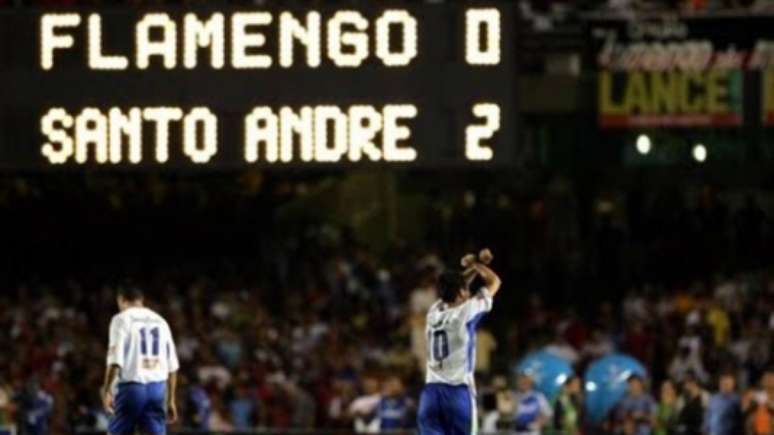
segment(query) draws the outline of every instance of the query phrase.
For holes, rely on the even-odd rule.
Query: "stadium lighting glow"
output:
[[[649,136],[645,134],[642,134],[637,137],[636,144],[636,148],[639,153],[643,155],[647,155],[650,151],[652,146],[651,140]]]
[[[597,387],[596,383],[589,381],[587,383],[586,381],[585,389],[590,392],[596,391]]]
[[[568,378],[566,374],[561,374],[557,376],[556,380],[555,380],[557,385],[563,385],[564,383],[567,379]]]
[[[692,151],[692,155],[695,160],[700,163],[702,163],[706,160],[707,156],[707,151],[706,147],[702,144],[699,143],[694,146]]]

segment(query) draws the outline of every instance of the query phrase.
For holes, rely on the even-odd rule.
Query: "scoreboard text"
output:
[[[4,98],[0,99],[0,169],[22,169],[61,166],[147,167],[151,166],[198,167],[286,166],[375,163],[379,162],[426,165],[508,163],[513,145],[513,100],[512,11],[508,5],[386,5],[371,8],[138,10],[125,9],[0,12],[0,77]]]

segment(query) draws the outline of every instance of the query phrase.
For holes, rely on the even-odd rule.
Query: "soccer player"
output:
[[[426,373],[426,384],[421,394],[418,415],[418,426],[420,435],[462,435],[475,434],[477,427],[474,378],[475,356],[475,329],[482,316],[492,309],[492,300],[502,284],[499,278],[487,265],[492,259],[492,254],[487,248],[480,252],[478,260],[471,253],[461,259],[465,271],[446,271],[439,277],[437,286],[440,298],[428,311],[427,318],[428,355]],[[483,279],[484,287],[472,297],[468,287],[477,274]]]
[[[176,374],[179,367],[175,346],[169,326],[161,316],[143,305],[143,296],[140,290],[132,288],[118,290],[117,301],[120,312],[113,316],[110,325],[106,372],[101,392],[103,405],[111,417],[108,429],[111,435],[131,435],[137,430],[144,434],[160,435],[166,433],[166,416],[171,424],[178,418],[175,400],[177,379]],[[112,389],[113,382],[118,381],[114,398]]]

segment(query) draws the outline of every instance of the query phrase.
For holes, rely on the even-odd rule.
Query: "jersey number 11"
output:
[[[151,354],[154,357],[159,355],[159,337],[160,335],[158,326],[150,329],[149,333],[152,339]],[[140,332],[141,342],[140,341],[141,354],[144,356],[148,356],[147,336],[146,332],[146,328],[142,328],[138,331]]]

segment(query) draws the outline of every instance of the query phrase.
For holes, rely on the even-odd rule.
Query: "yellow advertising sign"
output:
[[[742,72],[738,69],[707,69],[698,71],[671,70],[667,71],[637,71],[614,72],[606,70],[598,72],[598,97],[600,124],[605,127],[654,126],[736,126],[742,124]]]

